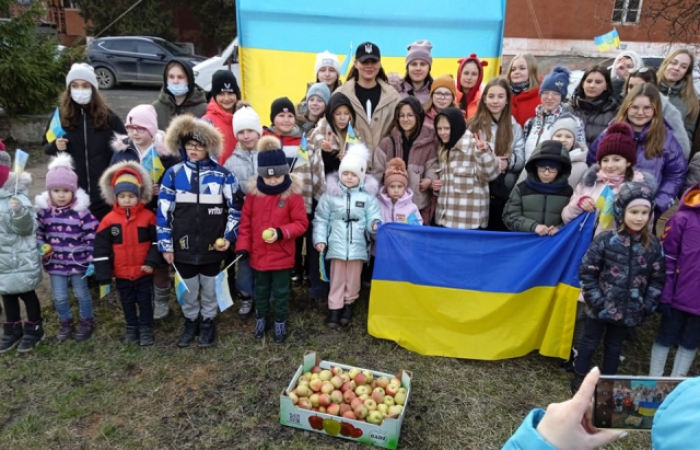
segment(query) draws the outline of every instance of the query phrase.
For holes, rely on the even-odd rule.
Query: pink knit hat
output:
[[[158,131],[157,114],[155,108],[149,104],[143,104],[135,106],[128,114],[125,123],[125,127],[134,126],[143,127],[150,133],[151,137],[155,137]]]
[[[49,163],[48,168],[49,169],[46,175],[46,186],[47,190],[57,189],[61,188],[69,190],[75,194],[78,188],[78,182],[76,173],[73,170],[72,159],[68,153],[64,152],[59,152],[57,156]]]
[[[412,61],[417,60],[421,60],[426,61],[428,65],[432,66],[432,58],[431,54],[432,44],[427,40],[421,40],[413,43],[408,46],[408,53],[405,61],[405,65],[408,66]]]

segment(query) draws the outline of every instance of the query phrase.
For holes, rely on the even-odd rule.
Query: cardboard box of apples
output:
[[[307,351],[304,356],[303,363],[297,370],[288,387],[280,395],[280,424],[391,449],[397,449],[401,427],[410,395],[411,372],[403,370],[396,375],[367,369],[357,368],[339,363],[322,360],[316,352]]]

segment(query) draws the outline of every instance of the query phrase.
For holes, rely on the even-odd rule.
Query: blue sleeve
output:
[[[175,185],[174,181],[175,177],[175,170],[168,169],[163,177],[158,198],[156,214],[156,234],[158,245],[158,249],[162,252],[174,252],[172,238],[172,214],[176,204],[175,200],[176,196]]]
[[[536,428],[546,412],[542,409],[533,409],[528,415],[515,433],[506,443],[501,450],[558,450],[548,443],[538,432]]]

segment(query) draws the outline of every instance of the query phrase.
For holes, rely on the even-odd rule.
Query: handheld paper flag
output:
[[[216,297],[221,313],[233,305],[233,300],[230,291],[228,279],[228,274],[227,270],[224,270],[216,276],[215,285]]]
[[[181,306],[184,306],[184,301],[183,296],[185,292],[190,292],[174,265],[172,266],[175,270],[174,284],[175,286],[176,295],[178,302]]]
[[[14,172],[18,175],[23,172],[27,162],[29,155],[21,149],[17,149],[15,155],[15,167]]]
[[[320,254],[319,252],[319,274],[320,280],[325,282],[329,282],[329,278],[328,278],[325,266],[325,260],[324,255],[325,257],[325,252],[321,252]]]
[[[152,179],[153,183],[159,183],[165,171],[165,169],[153,145],[142,160],[142,165],[148,172]]]
[[[102,299],[103,298],[111,292],[111,284],[106,284],[108,285],[100,285],[100,287],[99,298]]]
[[[595,203],[597,208],[600,212],[599,217],[599,221],[602,226],[606,229],[608,229],[614,218],[613,213],[614,193],[610,187],[606,185],[598,198]]]
[[[340,68],[340,72],[339,76],[343,78],[344,80],[347,75],[349,64],[352,58],[353,49],[353,45],[351,41],[349,51]]]
[[[45,135],[47,142],[50,143],[54,142],[55,140],[63,137],[66,133],[64,129],[62,128],[60,120],[59,110],[60,109],[56,108],[51,120],[48,128]]]
[[[599,51],[602,52],[615,49],[620,47],[620,39],[616,28],[610,32],[600,36],[594,37],[594,41]]]
[[[306,161],[308,161],[309,160],[307,140],[305,135],[303,135],[297,152],[300,157]]]
[[[356,135],[352,126],[349,122],[348,126],[345,143],[346,149],[348,144],[356,144],[360,142]]]

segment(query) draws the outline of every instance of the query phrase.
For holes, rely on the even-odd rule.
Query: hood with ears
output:
[[[112,150],[116,153],[124,152],[130,147],[136,150],[136,148],[129,136],[115,132],[113,138],[110,143]],[[160,129],[155,136],[153,144],[157,154],[160,156],[170,156],[168,151],[164,143],[165,133]]]
[[[87,210],[90,205],[90,201],[89,197],[83,189],[78,188],[71,203],[70,209],[76,212],[81,212]],[[50,195],[48,191],[46,191],[35,197],[35,205],[36,209],[50,209],[53,207],[50,202]]]
[[[141,184],[140,191],[140,201],[145,204],[149,203],[153,196],[153,184],[147,171],[140,164],[133,161],[125,161],[113,165],[106,169],[100,178],[99,183],[101,194],[107,204],[112,205],[116,205],[116,198],[112,182],[115,176],[125,173],[134,174]]]
[[[478,77],[475,86],[469,92],[464,100],[466,105],[469,105],[475,98],[480,88],[483,78],[484,67],[488,66],[488,61],[481,61],[475,53],[471,53],[469,57],[461,59],[457,62],[459,63],[456,79],[457,90],[463,94],[464,94],[461,84],[461,75],[465,65],[470,62],[474,62],[478,68]]]
[[[192,115],[186,114],[175,117],[171,122],[166,131],[164,141],[167,151],[172,155],[179,157],[182,155],[181,151],[184,147],[183,139],[196,135],[202,142],[211,158],[216,160],[222,149],[223,138],[219,130],[207,121],[196,118]]]

